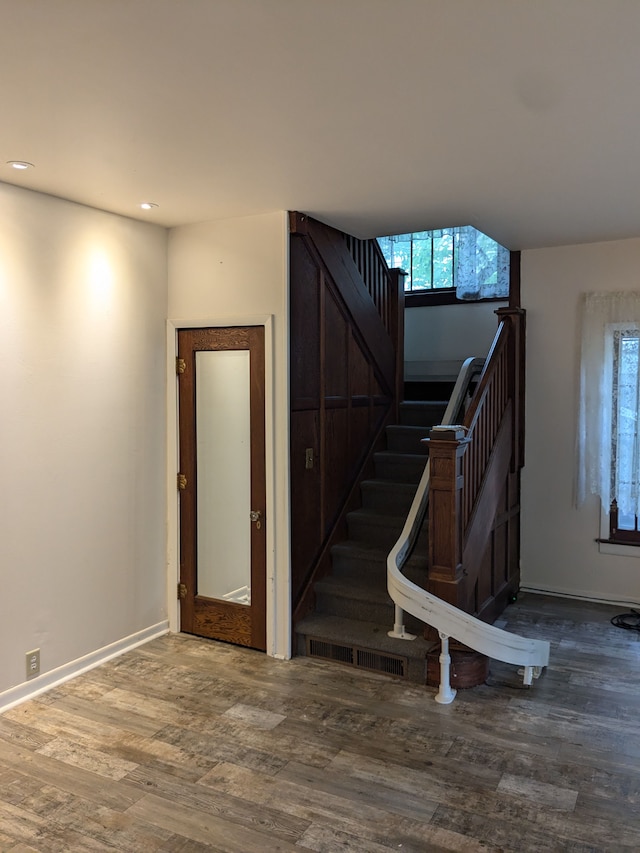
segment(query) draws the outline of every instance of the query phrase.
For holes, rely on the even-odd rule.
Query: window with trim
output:
[[[640,443],[639,424],[640,402],[640,292],[585,294],[583,301],[580,398],[578,442],[578,504],[590,493],[599,495],[602,508],[602,519],[599,542],[608,546],[640,545],[638,522],[640,514]]]
[[[638,529],[638,509],[639,471],[640,467],[638,426],[640,365],[639,360],[640,329],[634,326],[623,328],[613,326],[609,331],[611,338],[608,348],[612,375],[610,450],[611,503],[609,513],[609,540],[636,544],[640,544],[640,533]]]
[[[389,266],[401,268],[406,271],[405,291],[408,296],[417,296],[450,294],[453,300],[506,299],[509,293],[509,251],[489,237],[471,226],[465,226],[394,235],[378,238],[379,244]]]

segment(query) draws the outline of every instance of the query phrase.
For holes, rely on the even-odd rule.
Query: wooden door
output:
[[[264,327],[263,326],[179,330],[178,337],[180,492],[180,567],[181,631],[262,650],[266,650],[265,408]]]

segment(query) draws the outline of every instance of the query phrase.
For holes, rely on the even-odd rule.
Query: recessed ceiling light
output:
[[[143,210],[150,210],[158,207],[159,206],[157,203],[149,202],[144,202],[140,204],[140,206]]]
[[[34,164],[24,161],[11,160],[6,162],[8,163],[6,164],[17,170],[26,170],[30,168],[34,168]]]

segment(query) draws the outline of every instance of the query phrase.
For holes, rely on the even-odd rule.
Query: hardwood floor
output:
[[[524,594],[503,616],[505,627],[552,641],[551,666],[531,689],[523,688],[514,668],[493,663],[487,685],[460,692],[452,705],[440,706],[433,701],[435,690],[312,659],[279,662],[257,652],[182,635],[161,637],[0,716],[0,851],[106,851],[192,853],[207,850],[243,853],[292,850],[423,853],[427,851],[640,851],[640,634],[610,626],[609,618],[625,609]]]

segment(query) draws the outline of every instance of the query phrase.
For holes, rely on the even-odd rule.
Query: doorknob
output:
[[[257,530],[261,528],[261,524],[262,512],[258,510],[251,510],[250,513],[250,520],[256,523]]]

